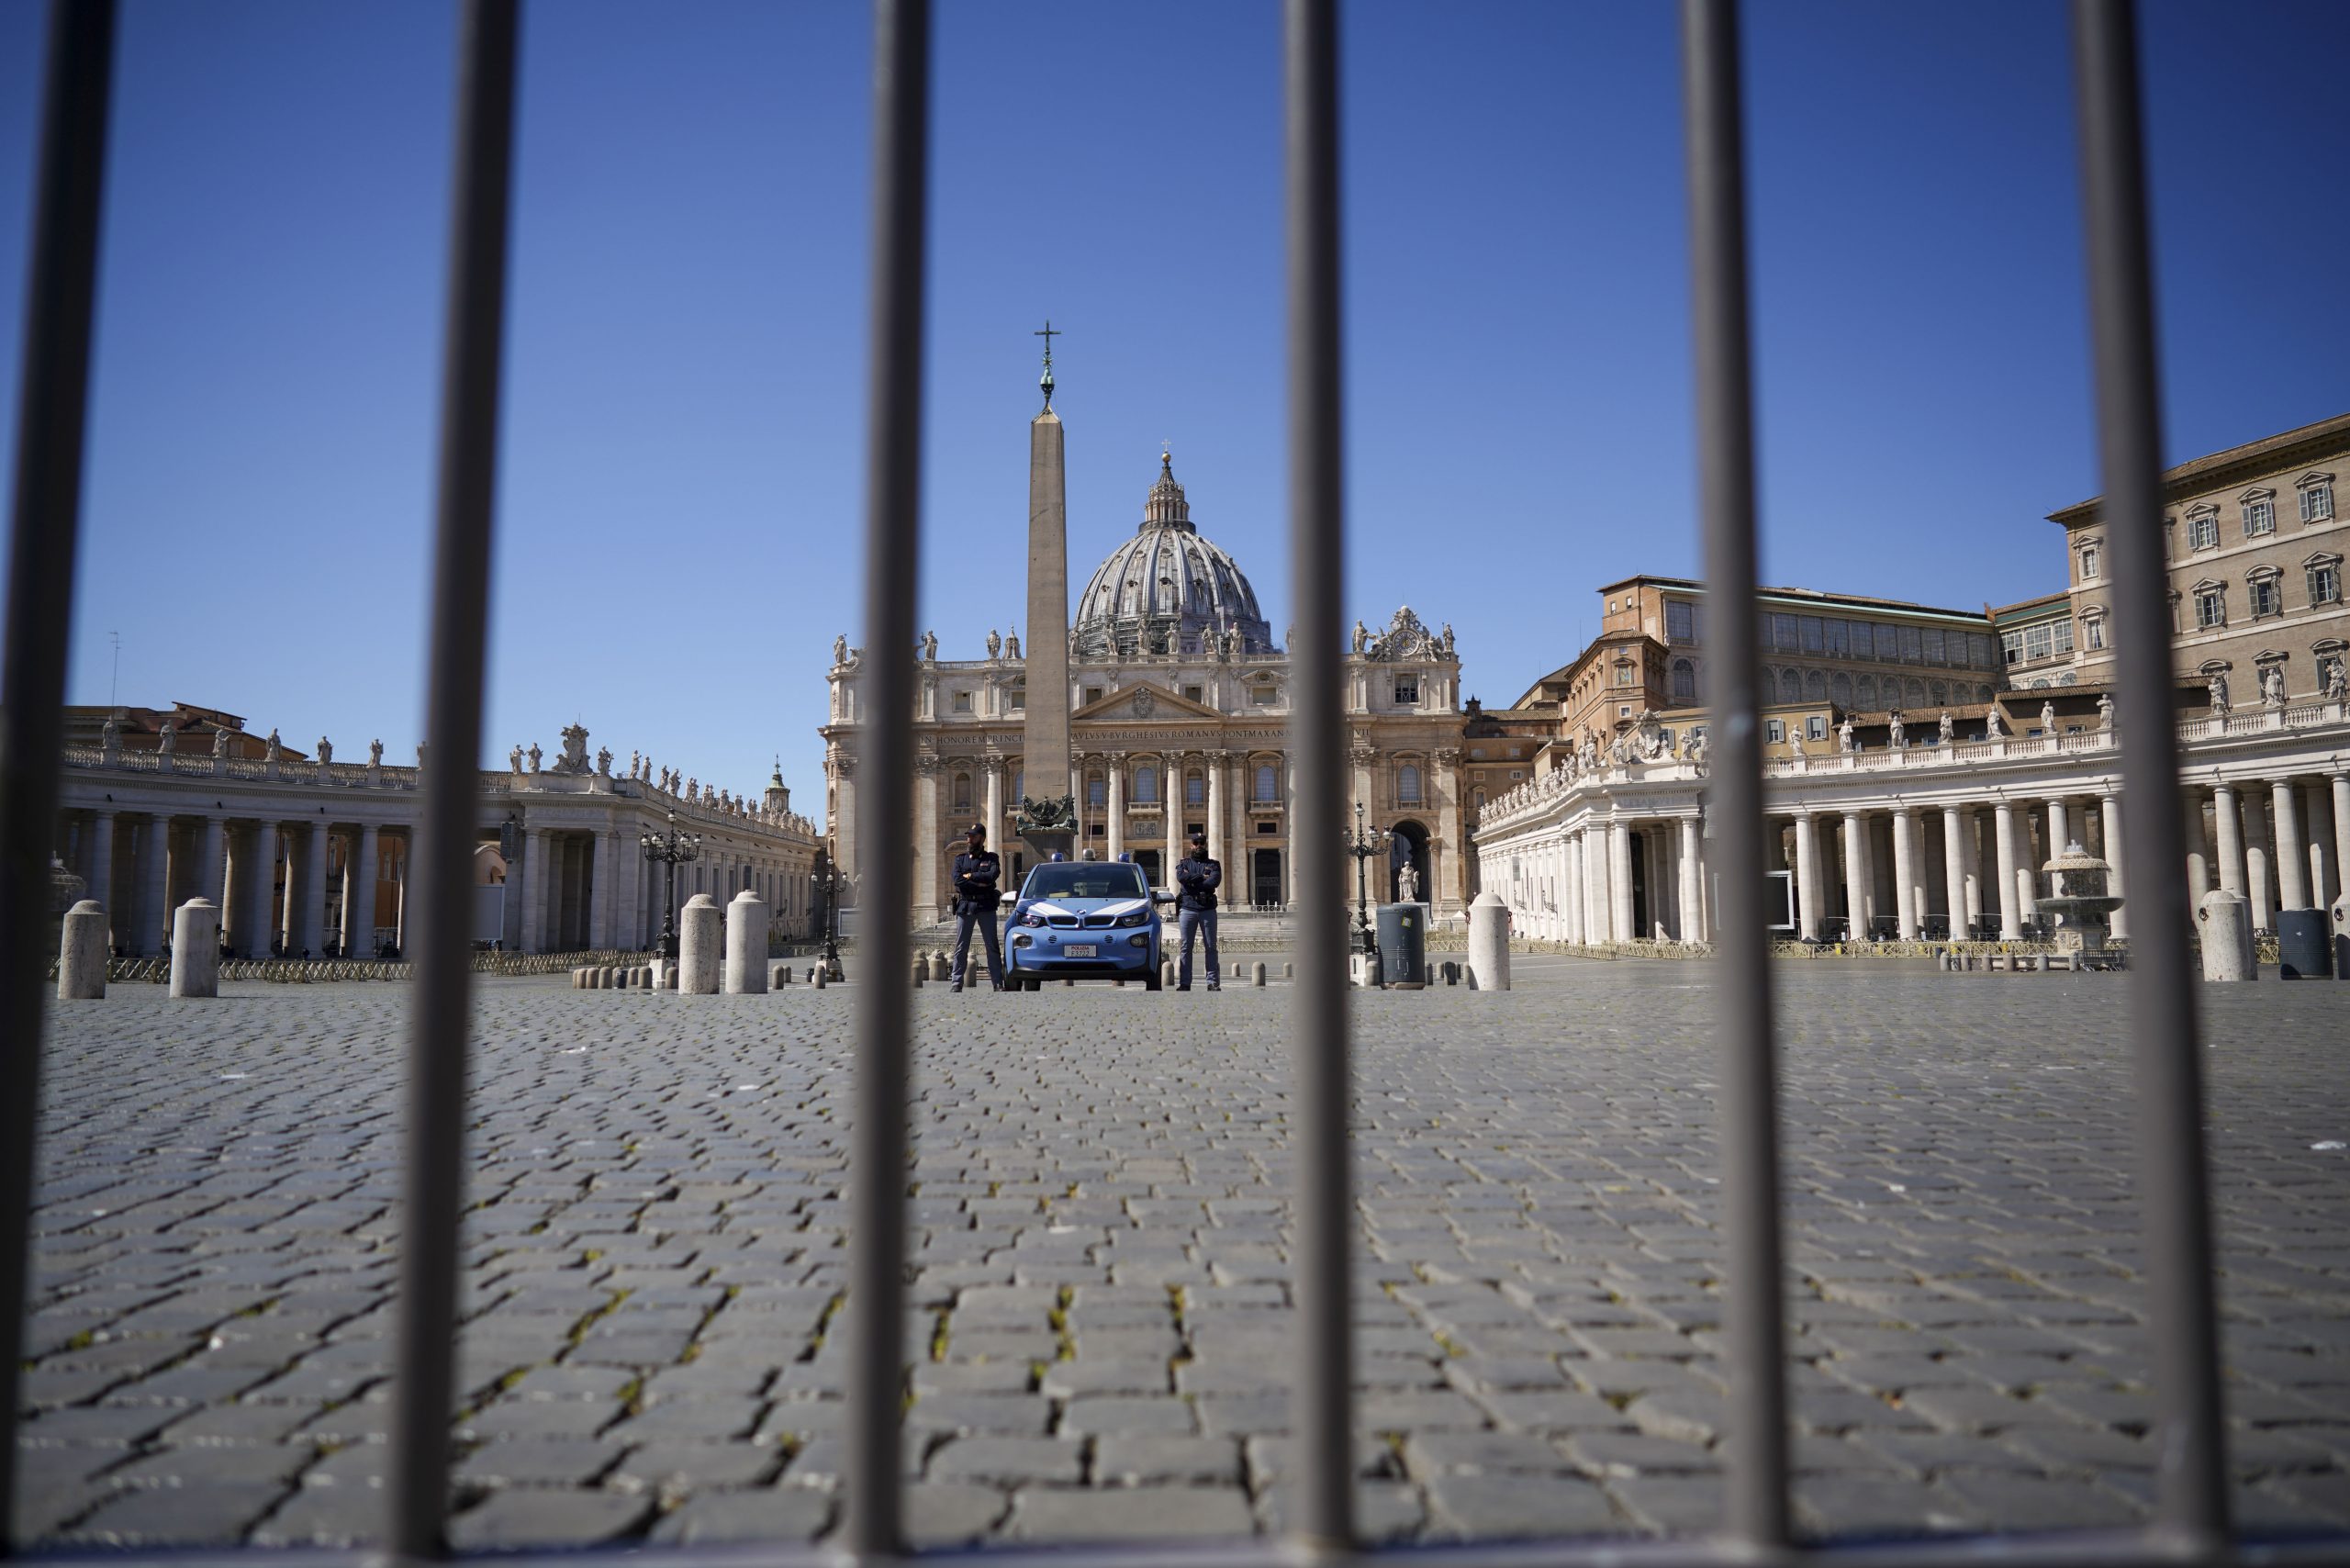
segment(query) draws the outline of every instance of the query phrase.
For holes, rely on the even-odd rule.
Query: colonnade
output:
[[[1705,863],[1701,819],[1694,809],[1680,815],[1644,818],[1594,816],[1563,834],[1508,853],[1513,869],[1506,882],[1496,882],[1494,857],[1485,862],[1484,885],[1501,892],[1513,908],[1515,933],[1534,939],[1593,945],[1646,939],[1704,941],[1710,928],[1712,891]]]
[[[62,857],[112,917],[114,945],[128,956],[157,957],[168,939],[172,911],[191,898],[204,897],[221,906],[224,940],[237,956],[324,955],[330,937],[341,953],[372,957],[384,942],[404,946],[408,850],[413,831],[405,824],[241,820],[224,813],[195,814],[103,809],[68,814],[62,823]]]
[[[2269,778],[2233,778],[2188,789],[2188,873],[2191,899],[2219,888],[2248,899],[2255,929],[2272,929],[2277,909],[2328,908],[2344,890],[2342,855],[2350,846],[2350,768],[2332,768],[2321,776],[2285,771]]]

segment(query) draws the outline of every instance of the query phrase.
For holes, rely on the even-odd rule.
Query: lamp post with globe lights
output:
[[[666,882],[664,924],[658,945],[660,956],[672,963],[678,958],[678,945],[675,924],[676,899],[676,871],[678,862],[690,862],[699,857],[702,839],[697,834],[679,833],[674,812],[668,813],[666,834],[648,832],[640,836],[643,851],[648,860],[666,866]]]
[[[824,941],[822,961],[826,980],[838,981],[845,978],[839,957],[837,939],[840,894],[847,879],[827,853],[819,849],[811,877],[812,889],[822,901],[821,933]]]
[[[1387,830],[1364,824],[1364,807],[1359,800],[1355,807],[1355,825],[1350,829],[1341,825],[1343,850],[1356,859],[1358,871],[1357,939],[1360,951],[1371,958],[1374,983],[1378,974],[1378,948],[1375,930],[1367,913],[1366,861],[1387,851],[1393,834]]]

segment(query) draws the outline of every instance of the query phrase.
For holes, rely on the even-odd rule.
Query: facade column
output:
[[[1582,913],[1585,944],[1603,945],[1607,939],[1607,913],[1612,905],[1608,895],[1606,838],[1596,826],[1588,823],[1577,833],[1583,869],[1583,896]]]
[[[2339,847],[2333,835],[2331,808],[2322,785],[2311,783],[2304,786],[2302,818],[2305,824],[2310,882],[2309,890],[2311,906],[2327,911],[2342,890],[2337,881]]]
[[[1003,818],[1003,772],[1000,761],[990,760],[985,766],[984,780],[987,842],[989,847],[1003,855],[1008,845]],[[1009,858],[1005,856],[1005,870],[1009,872]]]
[[[1904,941],[1917,941],[1919,932],[1919,903],[1916,873],[1915,819],[1910,806],[1897,806],[1893,813],[1893,850],[1895,865],[1895,891],[1899,938]]]
[[[2064,796],[2051,796],[2047,801],[2047,858],[2053,859],[2062,855],[2074,838],[2067,802]]]
[[[138,916],[139,924],[129,946],[138,957],[159,956],[169,916],[167,885],[170,817],[160,813],[149,813],[141,823],[139,867],[141,893]]]
[[[405,957],[408,946],[408,933],[406,924],[406,898],[416,835],[412,827],[402,831],[397,859],[395,894],[396,946]]]
[[[2246,868],[2243,834],[2235,791],[2232,786],[2222,783],[2213,787],[2213,803],[2218,855],[2218,879],[2221,890],[2243,896],[2246,894]]]
[[[1808,810],[1797,812],[1795,821],[1797,902],[1800,940],[1809,941],[1818,939],[1821,919],[1819,876],[1820,857],[1815,816]]]
[[[548,857],[547,834],[543,827],[525,827],[519,893],[521,921],[520,947],[524,954],[535,954],[547,950],[546,938],[543,867]]]
[[[1125,801],[1124,789],[1125,754],[1113,752],[1107,757],[1105,767],[1107,780],[1107,857],[1113,863],[1119,859],[1125,849],[1124,824]]]
[[[1561,939],[1570,944],[1580,944],[1583,939],[1583,874],[1582,861],[1582,845],[1578,834],[1563,834],[1561,840],[1562,870],[1561,891]]]
[[[2123,862],[2120,799],[2118,790],[2108,790],[2100,797],[2101,831],[2105,845],[2104,857],[2111,867],[2107,888],[2110,896],[2127,899]],[[2110,931],[2113,937],[2126,938],[2129,934],[2127,902],[2110,913]]]
[[[1617,818],[1609,824],[1609,886],[1611,896],[1611,934],[1614,940],[1620,942],[1637,940],[1631,857],[1630,823],[1628,819]]]
[[[2350,770],[2333,773],[2329,778],[2336,861],[2336,877],[2345,892],[2350,892]]]
[[[303,863],[303,898],[298,948],[316,958],[323,952],[326,879],[328,857],[328,824],[321,816],[305,824]]]
[[[1163,755],[1161,763],[1165,841],[1159,886],[1174,889],[1176,867],[1182,857],[1182,824],[1188,810],[1186,767],[1180,754]],[[1295,825],[1293,820],[1290,823],[1293,848]]]
[[[589,911],[588,917],[588,946],[601,951],[613,946],[611,908],[619,848],[618,830],[609,827],[589,835],[588,851]]]
[[[2216,857],[2211,826],[2199,789],[2183,789],[2186,812],[2185,838],[2188,852],[2187,867],[2190,912],[2199,907],[2201,897],[2212,889],[2212,868]]]
[[[123,925],[113,891],[114,842],[118,814],[109,809],[94,812],[90,827],[90,846],[86,860],[88,867],[88,896],[96,899],[106,911],[110,927]]]
[[[1960,807],[1946,805],[1942,813],[1945,906],[1948,918],[1948,938],[1954,942],[1965,939],[1969,933],[1966,906],[1973,885],[1968,873],[1964,851],[1965,821]]]
[[[618,917],[615,941],[621,949],[631,952],[643,951],[645,945],[643,930],[642,884],[645,864],[634,833],[621,832],[614,866],[616,881],[615,902]]]
[[[227,842],[225,819],[218,814],[208,816],[204,820],[198,877],[195,893],[213,902],[218,910],[225,913],[229,896],[226,881]]]
[[[1206,827],[1209,857],[1220,862],[1226,858],[1225,841],[1225,798],[1224,781],[1226,759],[1223,752],[1211,752],[1206,760]],[[1225,870],[1228,881],[1235,873],[1228,866]]]
[[[1678,935],[1683,942],[1694,943],[1706,940],[1699,821],[1694,814],[1678,819],[1681,921]]]
[[[913,921],[927,925],[942,917],[940,884],[949,864],[945,856],[945,832],[941,816],[939,762],[935,757],[916,758],[913,800],[915,817],[912,879]],[[1080,784],[1078,794],[1080,832],[1072,851],[1073,857],[1084,849],[1084,799]],[[733,894],[715,882],[712,894],[723,907]],[[907,918],[906,911],[882,917]]]
[[[274,920],[279,831],[276,823],[265,821],[256,823],[250,834],[250,850],[240,852],[239,864],[244,886],[234,942],[250,958],[271,958],[271,939],[278,929]]]
[[[1868,940],[1866,864],[1866,819],[1858,811],[1847,811],[1841,815],[1842,860],[1847,906],[1847,938],[1855,941]]]
[[[2313,907],[2308,896],[2306,853],[2300,831],[2298,803],[2292,783],[2279,778],[2272,784],[2271,795],[2275,856],[2280,909],[2300,910]]]
[[[380,834],[379,826],[370,823],[360,826],[355,853],[347,868],[348,877],[342,935],[343,951],[346,958],[372,958],[376,951],[375,935]]]
[[[2012,803],[2002,799],[1994,805],[1996,849],[2000,897],[2000,940],[2011,942],[2022,939],[2022,907],[2017,892],[2019,887],[2015,825],[2015,809]]]

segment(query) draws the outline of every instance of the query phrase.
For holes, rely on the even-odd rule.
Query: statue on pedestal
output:
[[[1406,860],[1398,869],[1397,876],[1398,902],[1407,903],[1417,902],[1417,874],[1412,863]]]
[[[597,771],[600,776],[610,777],[612,753],[609,747],[599,747],[597,756]]]
[[[2056,715],[2052,700],[2043,700],[2040,717],[2043,733],[2052,736],[2057,734]]]
[[[526,754],[529,765],[529,771],[533,774],[541,773],[543,754],[540,746],[534,741],[528,749]]]
[[[2226,716],[2231,711],[2229,683],[2224,670],[2212,672],[2207,683],[2210,708],[2215,716]]]
[[[369,758],[368,765],[372,767],[378,767],[381,764],[384,746],[384,743],[378,738],[371,741],[369,745]]]
[[[2115,705],[2110,693],[2100,693],[2098,700],[2098,709],[2099,715],[2099,728],[2103,731],[2111,731],[2114,726]]]
[[[1005,642],[1005,656],[1013,661],[1022,659],[1021,644],[1014,626],[1007,632]]]
[[[523,755],[521,746],[518,744],[509,750],[509,763],[511,773],[518,775],[523,772]]]
[[[282,747],[278,731],[274,727],[266,740],[265,759],[273,765],[279,760],[282,754]]]
[[[213,736],[212,754],[215,758],[224,758],[229,755],[229,731],[224,726],[216,726]]]
[[[1900,710],[1896,709],[1889,711],[1889,747],[1895,750],[1904,749],[1906,745],[1906,724]]]
[[[989,659],[993,660],[1000,656],[1002,647],[1002,640],[996,630],[991,628],[988,635],[986,644]]]
[[[158,751],[162,754],[173,754],[176,748],[177,728],[175,722],[166,721],[162,727],[159,739]]]
[[[2286,680],[2281,665],[2271,664],[2261,666],[2258,677],[2260,690],[2264,704],[2271,708],[2282,708],[2287,702]]]
[[[328,737],[321,736],[318,744],[318,761],[322,766],[330,764],[332,758],[332,748]]]
[[[2004,738],[2006,732],[2000,709],[1996,703],[1986,708],[1986,740],[1997,740]]]
[[[1857,748],[1854,724],[1848,712],[1838,725],[1838,734],[1841,751],[1848,754],[1855,752]]]

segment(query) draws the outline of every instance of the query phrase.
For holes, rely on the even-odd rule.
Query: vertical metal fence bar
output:
[[[53,840],[62,725],[62,711],[78,532],[115,14],[113,0],[57,0],[50,7],[39,168],[28,279],[8,569],[0,777],[0,1555],[7,1551],[7,1501],[14,1495],[17,1420],[25,1322],[47,950],[50,852]]]
[[[1285,122],[1291,538],[1298,620],[1292,656],[1299,676],[1290,736],[1298,776],[1294,812],[1308,829],[1297,836],[1300,957],[1292,1077],[1297,1193],[1292,1253],[1299,1340],[1293,1422],[1300,1446],[1294,1529],[1310,1547],[1342,1548],[1352,1542],[1351,1361],[1347,935],[1338,826],[1345,819],[1346,743],[1340,668],[1343,523],[1340,255],[1337,19],[1332,0],[1288,0],[1285,14]]]
[[[1716,658],[1711,665],[1709,815],[1721,898],[1714,978],[1716,1029],[1721,1054],[1722,1219],[1727,1227],[1726,1336],[1730,1363],[1728,1529],[1750,1544],[1774,1548],[1788,1539],[1787,1457],[1775,1046],[1763,902],[1765,858],[1759,719],[1756,548],[1738,17],[1734,0],[1684,0],[1683,7],[1684,100],[1705,578]]]
[[[2162,554],[2159,400],[2133,4],[2129,0],[2075,0],[2074,22],[2089,295],[2098,399],[2104,521],[2112,553],[2117,676],[2124,788],[2123,868],[2134,906],[2129,981],[2158,1402],[2159,1523],[2188,1551],[2216,1554],[2230,1531],[2195,985],[2192,976],[2166,566]]]
[[[876,849],[861,867],[860,975],[856,988],[855,1125],[853,1129],[847,1548],[864,1557],[891,1555],[900,1549],[902,1327],[910,1036],[910,931],[914,629],[918,566],[925,223],[931,20],[928,0],[876,0],[870,345],[867,432],[865,633],[871,696],[854,765],[866,782]]]
[[[400,1557],[426,1559],[443,1552],[453,1370],[471,971],[467,935],[478,799],[485,653],[501,375],[519,0],[469,0],[462,10],[442,378],[418,895],[419,983],[411,1021],[398,1349],[388,1537]]]

